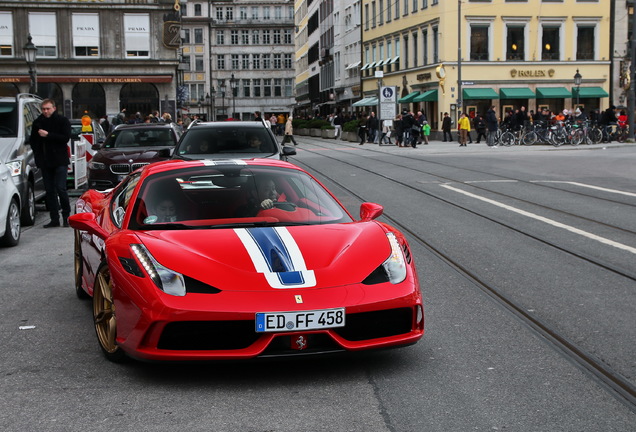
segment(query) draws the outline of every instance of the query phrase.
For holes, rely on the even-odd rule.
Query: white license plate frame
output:
[[[260,312],[255,314],[255,325],[257,333],[286,332],[316,330],[336,328],[345,326],[346,318],[345,308],[334,308],[330,309],[284,312]]]

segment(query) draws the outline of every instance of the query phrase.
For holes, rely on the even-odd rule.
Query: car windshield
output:
[[[275,140],[268,131],[262,125],[248,126],[242,123],[240,127],[233,128],[226,126],[196,126],[183,135],[178,148],[177,155],[186,158],[205,158],[211,155],[233,155],[239,158],[241,154],[258,155],[270,155],[278,151]]]
[[[0,102],[0,137],[17,137],[18,118],[17,117],[18,113],[17,106],[15,102]]]
[[[126,148],[166,146],[175,146],[176,142],[175,138],[170,129],[166,128],[144,128],[134,129],[116,129],[110,134],[104,145],[105,148]]]
[[[307,174],[300,171],[261,166],[237,165],[235,160],[225,163],[172,171],[151,176],[146,179],[138,194],[129,225],[130,229],[148,230],[153,229],[209,229],[234,227],[308,225],[351,222],[351,217],[323,187]]]

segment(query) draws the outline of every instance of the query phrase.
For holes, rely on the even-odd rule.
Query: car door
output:
[[[26,156],[29,167],[29,172],[32,173],[34,182],[34,189],[36,200],[42,199],[45,195],[45,192],[41,170],[35,165],[35,158],[30,145],[26,144],[27,148],[27,152]],[[41,114],[40,103],[33,101],[29,101],[25,103],[23,112],[24,122],[24,136],[25,138],[23,142],[28,142],[32,129],[32,125],[35,120]]]

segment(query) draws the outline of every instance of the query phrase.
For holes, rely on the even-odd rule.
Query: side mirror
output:
[[[100,143],[96,143],[91,146],[91,149],[95,151],[99,151],[102,147],[102,144]]]
[[[284,144],[282,148],[283,152],[283,155],[286,156],[293,156],[297,154],[296,151],[295,147],[288,146],[284,146]]]
[[[166,158],[170,158],[172,154],[172,150],[169,148],[162,148],[157,152],[157,156],[159,157]]]
[[[369,221],[373,220],[377,218],[383,214],[383,206],[375,203],[366,202],[361,204],[360,209],[360,221]]]
[[[96,236],[103,240],[104,240],[108,237],[108,233],[104,229],[98,225],[96,221],[95,214],[91,212],[87,212],[83,213],[79,213],[72,215],[68,218],[69,224],[73,229],[87,231],[87,232]]]

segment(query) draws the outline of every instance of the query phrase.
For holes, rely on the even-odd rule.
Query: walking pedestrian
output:
[[[467,146],[467,142],[468,134],[471,130],[470,125],[470,121],[465,112],[462,112],[459,120],[458,124],[460,135],[460,146]]]
[[[287,142],[292,141],[294,145],[294,146],[298,146],[293,135],[293,127],[292,123],[293,117],[290,115],[287,120],[285,126],[285,136],[284,140]]]
[[[442,124],[443,138],[443,142],[451,142],[453,141],[451,132],[452,122],[448,112],[445,112],[443,116]]]
[[[60,226],[60,208],[62,213],[62,223],[64,227],[69,227],[68,218],[71,212],[66,183],[68,165],[70,163],[67,144],[71,137],[71,128],[70,121],[56,111],[56,102],[51,99],[44,99],[41,104],[42,113],[32,124],[30,143],[34,152],[36,165],[42,170],[43,180],[46,193],[46,204],[50,214],[50,222],[42,227],[47,228]]]
[[[365,143],[367,136],[367,118],[366,114],[362,114],[362,115],[358,122],[358,135],[360,139],[360,141],[359,145],[363,145]]]
[[[493,104],[487,112],[485,120],[488,131],[487,141],[487,145],[492,147],[496,145],[495,139],[498,128],[498,122],[495,110],[495,106]]]

